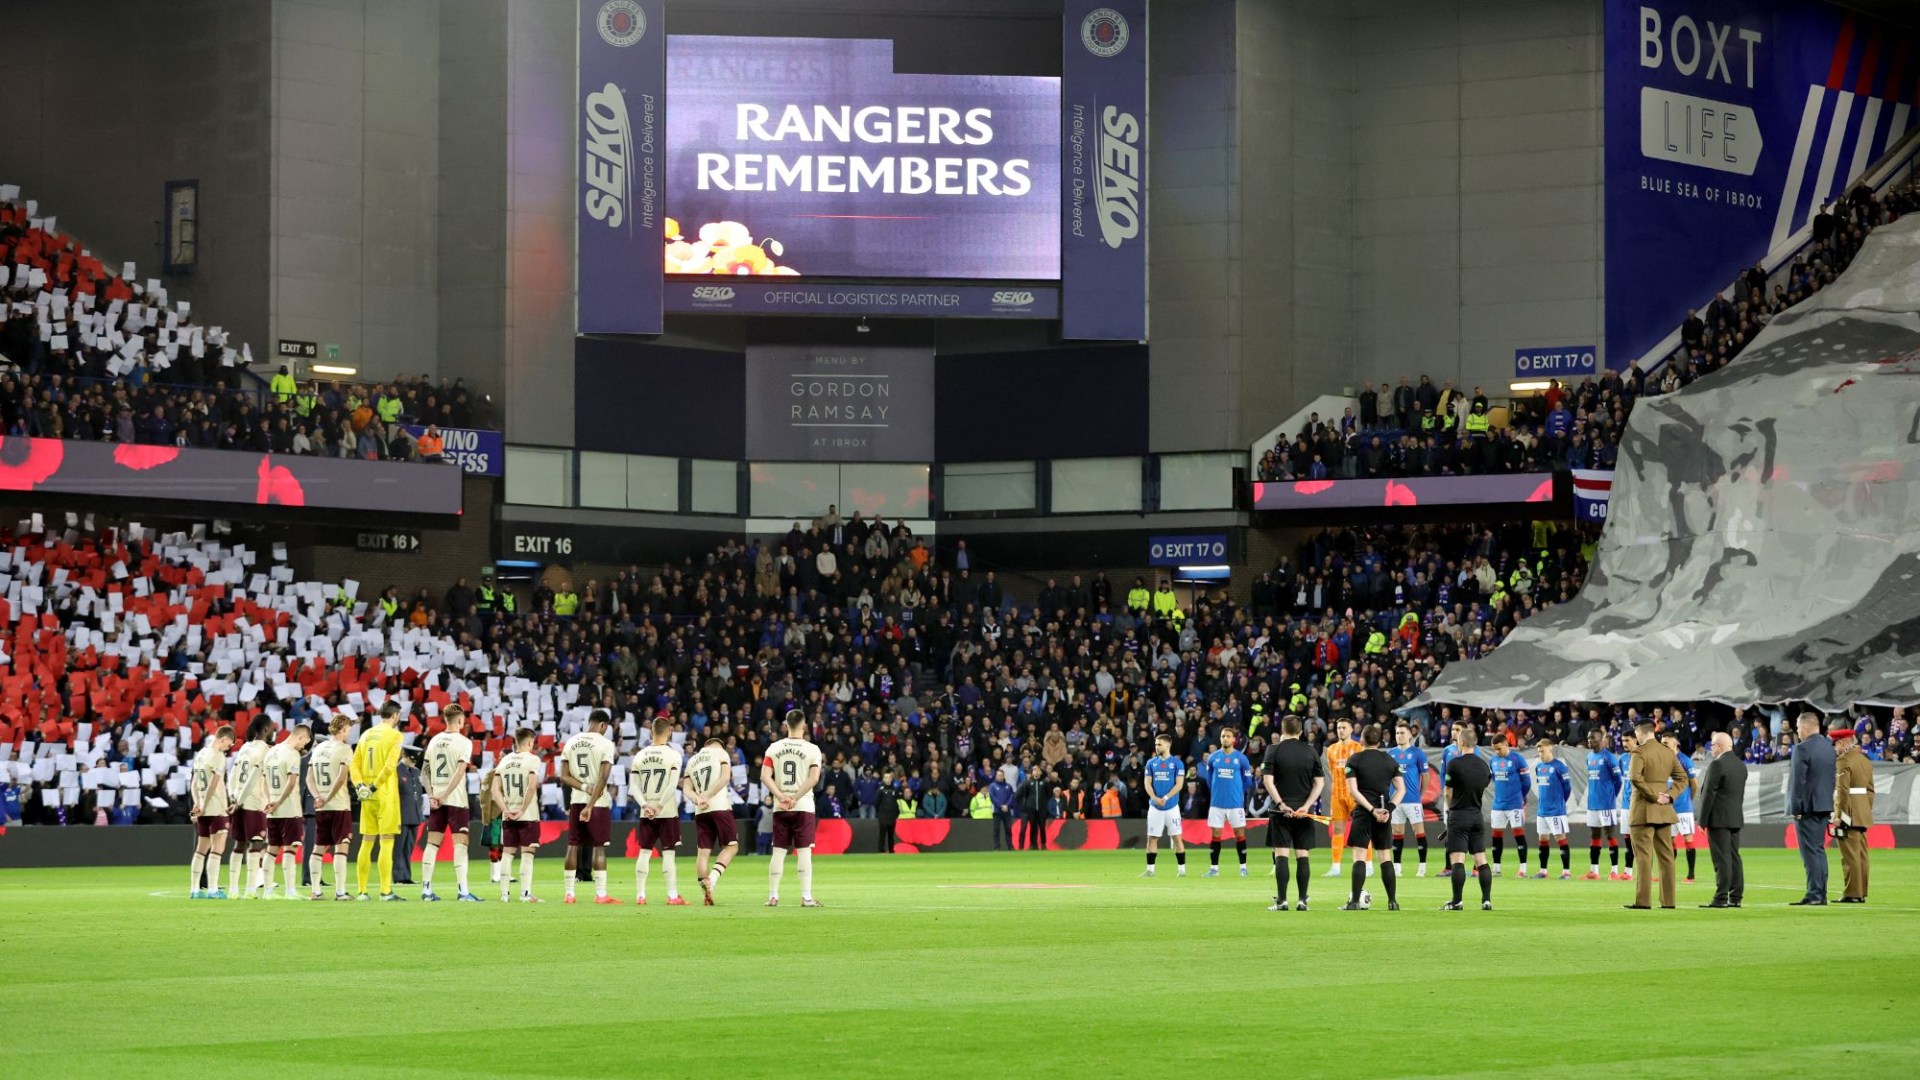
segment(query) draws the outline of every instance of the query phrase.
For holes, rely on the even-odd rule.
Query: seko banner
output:
[[[1062,152],[1060,222],[1063,338],[1145,341],[1147,334],[1147,127],[1147,0],[1069,0],[1065,5],[1061,104]]]
[[[658,334],[662,332],[662,249],[666,228],[666,51],[665,0],[579,0],[576,255],[578,333],[587,334]]]
[[[1920,70],[1920,34],[1815,0],[1606,0],[1604,46],[1606,352],[1608,367],[1619,369],[1658,346],[1681,325],[1689,308],[1700,309],[1741,272],[1784,244],[1917,122],[1916,72]]]

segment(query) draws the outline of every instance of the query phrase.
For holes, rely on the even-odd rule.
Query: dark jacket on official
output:
[[[1698,825],[1704,828],[1740,828],[1744,826],[1744,796],[1747,778],[1746,766],[1737,753],[1727,752],[1713,759],[1704,772],[1698,804]]]

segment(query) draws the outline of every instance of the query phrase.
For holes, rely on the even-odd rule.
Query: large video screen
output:
[[[673,35],[668,38],[666,273],[927,279],[1057,280],[1060,276],[1061,80],[1042,76],[897,74],[890,40]]]

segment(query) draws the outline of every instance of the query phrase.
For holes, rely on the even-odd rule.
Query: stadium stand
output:
[[[1730,362],[1773,317],[1833,282],[1850,264],[1871,230],[1920,208],[1920,182],[1911,181],[1880,195],[1862,184],[1815,216],[1809,245],[1775,276],[1756,266],[1743,274],[1738,287],[1718,296],[1702,311],[1690,311],[1681,331],[1681,346],[1650,372],[1636,364],[1567,386],[1557,380],[1498,425],[1500,410],[1479,386],[1470,395],[1447,381],[1436,387],[1429,375],[1365,385],[1343,416],[1326,421],[1313,413],[1292,440],[1279,440],[1258,462],[1260,480],[1402,477],[1613,468],[1628,414],[1639,399],[1671,393]]]
[[[402,600],[393,589],[365,598],[342,584],[310,582],[258,551],[189,534],[54,533],[6,538],[4,621],[9,628],[0,680],[0,808],[38,824],[183,820],[186,763],[212,727],[269,714],[290,728],[340,704],[362,716],[391,696],[408,703],[411,741],[422,746],[451,701],[471,712],[482,758],[501,753],[513,728],[534,725],[544,753],[581,726],[592,706],[613,710],[625,752],[649,716],[671,715],[687,737],[713,733],[727,742],[747,814],[757,800],[744,765],[775,737],[775,719],[791,706],[815,712],[828,765],[821,786],[823,813],[870,816],[881,784],[892,783],[927,815],[965,816],[971,795],[995,781],[1037,778],[1055,790],[1049,808],[1060,817],[1141,814],[1140,770],[1163,726],[1189,762],[1213,749],[1224,725],[1248,731],[1258,747],[1281,712],[1302,714],[1317,745],[1335,718],[1383,718],[1452,658],[1481,656],[1534,607],[1560,601],[1579,589],[1594,537],[1538,525],[1323,531],[1258,580],[1244,609],[1218,594],[1185,606],[1165,587],[1136,610],[1119,582],[1049,579],[1030,602],[1015,602],[997,576],[940,562],[902,526],[874,528],[857,517],[843,524],[828,518],[763,541],[729,540],[698,562],[535,590],[524,609],[491,581]],[[1691,750],[1710,728],[1731,728],[1749,761],[1773,760],[1788,745],[1784,713],[1710,715],[1695,703],[1654,704]],[[1625,734],[1640,708],[1572,709],[1473,717],[1513,741]],[[1870,753],[1910,761],[1913,732],[1904,712],[1860,711],[1861,733]],[[1438,746],[1467,711],[1445,706],[1413,715],[1425,744]],[[544,801],[556,817],[560,792],[552,786]]]
[[[490,425],[485,402],[457,380],[403,379],[366,385],[310,381],[300,386],[284,366],[264,385],[246,370],[254,359],[249,345],[234,346],[223,329],[194,321],[189,303],[170,303],[158,280],[135,281],[130,262],[114,273],[80,243],[9,186],[0,188],[0,302],[6,310],[0,334],[0,388],[0,415],[7,435],[388,460],[435,459],[431,437],[424,453],[406,426],[466,428]]]
[[[425,447],[409,428],[467,428],[477,422],[469,393],[463,385],[449,381],[437,386],[425,378],[365,386],[311,381],[280,400],[273,393],[65,375],[0,372],[0,418],[8,435],[381,460],[438,460],[430,438]]]

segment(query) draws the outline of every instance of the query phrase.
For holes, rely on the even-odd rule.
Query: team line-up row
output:
[[[316,840],[307,853],[314,900],[330,860],[337,900],[347,899],[346,863],[352,830],[348,785],[360,803],[357,899],[366,900],[370,868],[380,866],[381,900],[394,900],[392,848],[401,828],[397,771],[402,745],[400,706],[392,702],[350,748],[351,716],[335,716],[317,747],[311,727],[299,725],[277,744],[273,721],[256,717],[237,751],[232,727],[221,727],[193,761],[191,787],[196,843],[190,867],[191,898],[271,898],[276,863],[285,875],[285,898],[299,896],[297,851],[304,833],[300,785],[313,800]],[[1382,751],[1379,725],[1355,734],[1342,720],[1325,760],[1301,739],[1300,719],[1288,715],[1262,764],[1261,779],[1270,808],[1267,843],[1274,848],[1277,894],[1271,910],[1286,910],[1289,878],[1298,881],[1298,910],[1305,909],[1313,823],[1329,824],[1337,877],[1344,845],[1370,853],[1354,861],[1352,908],[1371,903],[1362,885],[1377,857],[1391,909],[1398,909],[1396,879],[1408,826],[1414,830],[1421,877],[1426,875],[1427,838],[1420,789],[1431,764],[1402,724],[1394,751]],[[1501,739],[1483,757],[1470,725],[1459,725],[1441,760],[1448,851],[1457,909],[1470,854],[1487,910],[1509,830],[1526,876],[1525,805],[1537,779],[1540,878],[1548,875],[1549,837],[1558,837],[1563,878],[1571,876],[1566,809],[1571,774],[1546,741],[1535,771]],[[697,879],[707,906],[738,849],[729,756],[716,738],[686,759],[671,743],[672,724],[659,719],[629,768],[628,788],[639,805],[636,902],[645,904],[652,852],[659,851],[669,905],[682,905],[674,851],[681,841],[680,800],[694,807]],[[621,904],[607,889],[606,852],[611,839],[611,775],[617,755],[610,714],[598,709],[561,750],[557,778],[569,790],[565,903],[574,903],[581,858],[590,860],[595,904]],[[760,780],[775,802],[768,906],[777,906],[786,855],[793,853],[804,906],[812,906],[813,793],[823,763],[801,710],[786,715],[787,736],[767,748]],[[459,901],[479,902],[468,886],[468,843],[471,830],[468,778],[473,749],[463,709],[450,706],[424,754],[428,806],[422,900],[437,901],[432,879],[441,846],[450,845]],[[503,901],[511,899],[512,860],[518,857],[522,902],[534,902],[532,864],[539,842],[538,790],[546,767],[532,751],[536,733],[522,728],[514,745],[481,779],[479,794],[498,814],[497,845],[508,862],[495,876]],[[1231,832],[1246,877],[1246,811],[1254,770],[1231,728],[1198,770],[1210,789],[1210,877],[1217,876],[1221,845]],[[1163,736],[1145,769],[1149,796],[1146,872],[1154,877],[1160,838],[1170,838],[1184,877],[1185,855],[1178,799],[1186,769]],[[1591,878],[1597,878],[1602,839],[1612,851],[1618,880],[1618,791],[1630,792],[1617,759],[1601,747],[1597,732],[1589,743],[1589,807]],[[1691,783],[1676,792],[1677,839],[1692,833]],[[1335,773],[1328,817],[1316,813],[1330,770]],[[223,851],[230,868],[228,891],[218,884]],[[1490,823],[1480,816],[1487,788],[1494,793]],[[1486,864],[1489,830],[1496,861]]]
[[[301,724],[276,744],[277,726],[265,716],[252,720],[237,750],[232,726],[220,727],[193,761],[190,787],[196,840],[190,868],[191,899],[266,898],[275,895],[274,866],[284,873],[284,898],[299,898],[297,850],[304,836],[301,785],[312,798],[316,841],[307,853],[313,900],[324,898],[319,884],[330,861],[336,900],[367,900],[370,869],[379,864],[380,900],[395,901],[392,849],[401,831],[398,770],[403,742],[400,705],[389,701],[375,722],[349,746],[354,719],[335,715],[317,746],[313,729]],[[683,797],[695,809],[696,877],[707,906],[738,849],[729,757],[720,739],[710,739],[688,759],[670,743],[672,723],[657,719],[650,729],[651,744],[633,757],[627,787],[639,805],[636,901],[645,905],[652,850],[659,852],[669,905],[681,906],[674,849],[681,843],[680,803]],[[607,848],[611,841],[612,773],[618,754],[609,713],[595,709],[585,728],[563,744],[557,776],[569,792],[564,903],[573,903],[582,859],[590,866],[596,904],[622,904],[608,892]],[[809,739],[805,713],[795,709],[785,716],[786,735],[763,755],[760,780],[773,802],[768,906],[778,906],[787,855],[793,854],[803,907],[820,907],[812,892],[812,856],[816,827],[814,793],[822,768],[822,752]],[[442,844],[450,846],[459,902],[481,902],[468,886],[468,847],[472,816],[467,776],[473,753],[463,709],[449,705],[423,756],[427,803],[422,900],[437,901],[432,878]],[[479,795],[498,815],[503,856],[518,860],[522,902],[541,902],[533,893],[533,859],[540,842],[539,788],[547,767],[533,752],[536,732],[521,728],[514,745],[481,779]],[[346,864],[353,831],[349,787],[359,802],[359,847],[354,895],[346,890]],[[496,873],[503,901],[510,900],[512,874]],[[229,867],[228,888],[219,886],[223,854]]]

